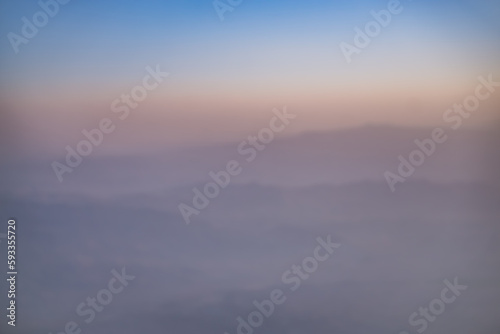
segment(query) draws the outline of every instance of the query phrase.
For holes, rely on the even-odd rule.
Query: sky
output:
[[[372,19],[369,11],[387,9],[387,1],[244,1],[232,11],[225,12],[222,22],[210,1],[71,1],[60,9],[28,44],[21,44],[16,55],[6,35],[11,32],[20,33],[23,16],[30,17],[40,9],[36,1],[2,2],[0,33],[6,37],[2,39],[0,74],[3,102],[13,122],[32,120],[46,124],[43,129],[29,130],[35,143],[42,137],[67,142],[79,124],[97,121],[109,112],[110,102],[142,81],[146,67],[159,65],[170,77],[142,103],[139,109],[144,116],[134,119],[136,133],[158,133],[157,123],[165,124],[165,132],[196,131],[203,142],[219,142],[238,138],[266,116],[271,108],[285,105],[307,116],[295,132],[326,130],[375,124],[425,126],[438,124],[440,114],[450,105],[463,98],[473,89],[478,76],[498,72],[500,30],[495,15],[499,6],[487,1],[406,1],[401,3],[403,9],[359,55],[354,54],[352,63],[347,64],[339,46],[341,42],[353,43],[355,26],[362,27]],[[226,120],[224,127],[204,134],[203,124],[190,129],[191,119],[204,124],[214,117]],[[473,123],[484,124],[498,117],[490,110],[486,110]],[[164,141],[192,145],[188,138],[176,133]],[[42,150],[55,151],[54,143],[46,143]]]

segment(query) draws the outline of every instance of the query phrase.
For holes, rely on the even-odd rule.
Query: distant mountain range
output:
[[[403,128],[383,126],[371,126],[322,133],[306,133],[291,137],[277,138],[258,154],[254,161],[248,162],[237,152],[238,142],[166,152],[128,156],[107,156],[91,155],[70,174],[66,174],[64,182],[59,183],[50,165],[53,160],[27,160],[23,162],[11,163],[7,160],[0,165],[0,171],[10,177],[2,179],[4,191],[22,193],[36,191],[43,192],[121,194],[189,186],[209,181],[208,172],[224,169],[228,161],[233,159],[241,162],[243,172],[232,180],[233,184],[256,183],[266,185],[289,186],[303,186],[321,184],[346,184],[365,181],[386,182],[382,174],[388,170],[396,173],[399,154],[406,158],[417,147],[413,140],[429,138],[433,128]],[[500,167],[500,131],[492,127],[488,129],[460,129],[455,132],[443,127],[449,137],[446,142],[437,146],[435,153],[426,159],[411,178],[443,183],[474,183],[499,184],[498,171]],[[58,157],[58,161],[64,161],[64,157]]]

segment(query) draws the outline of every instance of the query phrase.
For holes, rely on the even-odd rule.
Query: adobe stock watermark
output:
[[[90,155],[93,152],[94,148],[99,146],[103,143],[105,136],[111,134],[117,127],[111,118],[102,118],[95,128],[89,130],[85,129],[81,131],[84,138],[77,143],[74,148],[69,145],[65,147],[66,151],[65,164],[57,161],[52,162],[51,166],[59,182],[63,182],[63,174],[70,173],[83,162],[83,158]],[[145,69],[148,74],[142,79],[142,84],[134,86],[128,94],[123,94],[111,102],[110,108],[113,113],[117,114],[118,119],[122,121],[128,118],[132,110],[137,108],[140,102],[144,101],[150,92],[156,89],[170,73],[160,71],[159,65],[154,69],[148,65]]]
[[[77,305],[75,311],[78,316],[83,317],[84,324],[90,324],[96,318],[97,312],[100,313],[113,301],[115,295],[120,293],[128,286],[130,282],[134,280],[135,276],[128,275],[125,271],[125,268],[121,268],[121,273],[114,269],[111,271],[112,277],[108,282],[107,287],[98,291],[95,296],[89,297],[83,302]],[[56,334],[78,334],[82,332],[81,326],[76,321],[70,321],[65,324],[64,329],[55,333]],[[51,331],[49,334],[53,334]]]
[[[224,16],[227,11],[232,12],[236,7],[240,6],[243,2],[243,0],[214,0],[212,4],[220,20],[220,21],[224,21]]]
[[[230,183],[232,178],[240,174],[243,170],[242,164],[237,160],[231,160],[226,163],[225,169],[216,172],[210,171],[208,174],[213,182],[208,182],[203,186],[201,190],[196,187],[192,189],[194,194],[191,205],[180,203],[178,208],[186,224],[190,224],[192,215],[199,215],[202,210],[208,207],[210,201],[218,197],[222,189],[226,188]],[[264,150],[274,139],[276,134],[284,131],[291,121],[296,118],[296,115],[289,113],[285,105],[281,111],[276,108],[272,110],[274,115],[269,122],[269,126],[262,129],[255,135],[250,135],[238,145],[237,150],[238,154],[243,157],[247,163],[255,160],[260,152]]]
[[[311,256],[304,258],[299,265],[293,264],[291,268],[283,272],[281,278],[281,282],[288,286],[289,291],[295,291],[301,286],[302,282],[310,278],[310,275],[317,271],[321,262],[328,260],[335,250],[341,246],[341,244],[333,243],[329,234],[325,240],[320,237],[316,238],[317,245],[313,251]],[[269,299],[265,299],[261,301],[254,300],[253,303],[255,310],[251,312],[244,318],[240,316],[236,319],[237,325],[236,334],[251,334],[258,328],[264,324],[265,320],[273,315],[277,306],[283,304],[287,298],[284,289],[274,289],[269,294]],[[226,331],[224,334],[228,334]]]
[[[60,5],[65,5],[71,0],[39,0],[38,4],[41,10],[36,12],[32,15],[31,20],[25,16],[21,17],[22,24],[20,32],[20,35],[13,32],[8,32],[7,37],[15,53],[19,53],[19,48],[21,44],[27,44],[32,39],[37,36],[39,29],[45,27],[48,23],[50,19],[55,17],[59,13]]]
[[[369,46],[373,38],[379,36],[383,28],[386,28],[392,21],[393,16],[401,13],[404,9],[399,0],[390,0],[387,5],[387,9],[383,9],[377,12],[373,10],[370,13],[374,20],[372,20],[366,23],[363,30],[356,26],[354,29],[355,34],[352,45],[343,41],[339,45],[341,50],[348,64],[351,63],[353,54],[360,54],[362,50]]]
[[[391,191],[394,192],[398,183],[403,183],[416,172],[416,167],[422,166],[426,160],[436,152],[438,145],[446,142],[448,138],[443,128],[437,127],[432,130],[429,137],[421,140],[415,139],[414,141],[416,148],[405,157],[402,155],[398,155],[399,165],[397,168],[397,174],[390,171],[384,171],[384,177]],[[442,118],[445,123],[451,123],[451,130],[458,130],[462,125],[464,119],[468,119],[472,114],[470,114],[478,109],[482,101],[487,100],[495,91],[495,87],[500,87],[500,82],[493,81],[493,75],[489,74],[487,78],[483,76],[478,77],[479,84],[475,88],[474,93],[466,97],[461,104],[455,104],[443,113]]]
[[[444,280],[445,287],[441,291],[439,298],[436,298],[430,301],[427,307],[419,307],[418,312],[413,312],[408,319],[409,325],[416,328],[416,333],[422,333],[429,327],[429,323],[435,322],[439,315],[443,314],[446,309],[446,305],[454,303],[461,294],[461,293],[467,289],[467,285],[462,285],[458,283],[458,277],[455,277],[452,284],[448,279]],[[403,331],[398,334],[411,334],[407,331]]]

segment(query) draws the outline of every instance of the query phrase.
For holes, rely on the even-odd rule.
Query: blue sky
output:
[[[15,54],[6,36],[10,32],[20,33],[22,16],[31,17],[39,8],[37,1],[1,2],[0,27],[1,43],[0,82],[3,100],[18,118],[35,119],[49,123],[44,131],[58,133],[65,139],[76,130],[61,126],[69,113],[90,122],[109,110],[109,105],[117,96],[137,84],[145,74],[145,67],[159,65],[172,76],[141,108],[150,111],[150,124],[156,124],[169,115],[178,120],[188,114],[195,117],[233,112],[252,116],[254,122],[266,111],[280,104],[309,112],[309,126],[297,130],[303,131],[363,125],[367,122],[393,125],[434,124],[445,107],[468,93],[475,84],[477,76],[498,72],[500,30],[494,16],[499,6],[483,1],[403,1],[403,13],[393,17],[391,22],[351,64],[347,64],[339,46],[341,42],[353,43],[355,26],[362,27],[372,19],[369,11],[387,9],[387,1],[274,1],[246,0],[220,21],[211,1],[73,1],[61,6],[58,14]],[[415,100],[428,102],[436,113],[418,117],[397,116],[400,105]],[[146,124],[140,132],[149,133],[150,129]],[[236,129],[242,125],[231,121]],[[397,110],[383,113],[376,110]],[[234,133],[244,133],[244,127]]]
[[[21,45],[21,51],[17,56],[12,50],[6,37],[2,39],[2,73],[16,72],[15,76],[42,74],[49,77],[70,74],[75,77],[84,78],[89,75],[114,76],[127,75],[119,72],[129,68],[130,75],[135,75],[134,67],[164,59],[177,68],[179,74],[191,74],[188,67],[199,66],[213,66],[212,57],[220,58],[219,68],[229,58],[239,49],[249,52],[279,47],[281,43],[295,43],[297,52],[309,46],[319,47],[319,52],[327,52],[332,60],[331,67],[339,66],[338,42],[351,38],[353,26],[361,26],[371,18],[368,12],[385,8],[387,1],[266,1],[246,0],[232,12],[226,12],[226,21],[220,22],[211,1],[81,1],[73,0],[62,6],[58,14],[26,45]],[[484,48],[489,46],[498,50],[499,35],[496,22],[487,16],[491,12],[484,4],[465,1],[442,1],[438,3],[429,1],[403,2],[405,10],[383,34],[395,42],[409,41],[422,42],[436,40],[442,43],[462,45],[466,51],[477,45]],[[1,35],[6,36],[8,32],[19,32],[23,15],[29,17],[39,9],[35,0],[11,3],[2,0]],[[329,66],[324,63],[318,65]]]

